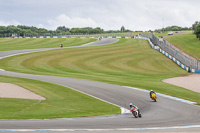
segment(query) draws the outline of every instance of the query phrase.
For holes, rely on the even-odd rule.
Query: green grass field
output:
[[[185,52],[186,53],[198,59],[200,59],[200,40],[198,40],[194,34],[191,33],[193,32],[186,32],[186,33],[173,36],[172,36],[165,38],[167,40],[178,48]]]
[[[78,38],[26,38],[28,39],[24,38],[19,39],[17,38],[0,38],[0,51],[20,50],[25,49],[32,49],[45,48],[49,48],[60,47],[60,44],[63,44],[65,48],[66,47],[73,46],[77,46],[92,42],[96,41],[98,39],[90,38],[85,38],[87,39],[82,38],[76,39]]]
[[[18,78],[8,77],[4,76],[0,76],[0,82],[11,83],[16,84],[29,90],[46,98],[47,99],[42,101],[36,100],[17,99],[13,98],[0,98],[0,119],[35,119],[56,118],[75,117],[96,116],[103,115],[118,114],[121,112],[119,107],[106,103],[76,91],[62,86],[44,82],[34,80]]]
[[[162,32],[164,33],[160,32],[162,33],[154,32],[153,34],[158,37],[165,36],[169,35],[168,34],[168,32]]]
[[[182,69],[172,61],[161,54],[158,51],[151,49],[147,41],[134,39],[120,39],[120,41],[114,44],[102,46],[94,47],[89,47],[69,49],[63,49],[47,51],[38,53],[34,53],[12,57],[7,58],[0,60],[0,68],[11,71],[44,75],[50,75],[76,78],[92,80],[109,83],[129,86],[141,88],[149,90],[153,89],[157,92],[182,98],[200,103],[200,94],[195,92],[171,85],[162,82],[163,79],[180,76],[187,75],[189,74],[186,71]]]

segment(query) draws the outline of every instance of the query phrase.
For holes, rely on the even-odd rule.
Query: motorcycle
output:
[[[157,100],[157,97],[155,93],[152,93],[151,95],[152,101],[153,99],[156,103]]]
[[[102,37],[99,37],[99,41],[102,40]]]
[[[141,118],[142,116],[139,110],[140,109],[133,108],[132,106],[131,110],[130,110],[135,118],[139,118],[137,117]]]

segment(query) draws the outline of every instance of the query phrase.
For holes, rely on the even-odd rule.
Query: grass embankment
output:
[[[153,34],[158,37],[165,36],[167,36],[169,32],[165,32],[157,33],[159,32],[154,32]]]
[[[92,42],[96,41],[98,39],[90,38],[56,38],[20,38],[0,38],[0,51],[20,50],[25,49],[32,49],[45,48],[49,48],[60,47],[60,44],[63,44],[65,48],[66,47],[73,46],[77,46]]]
[[[186,53],[198,59],[200,59],[200,39],[199,41],[196,37],[196,35],[195,35],[191,32],[185,32],[187,33],[179,34],[178,34],[174,36],[172,36],[165,38],[167,40],[178,48],[185,52]]]
[[[47,99],[43,101],[33,100],[20,99],[8,98],[0,98],[0,119],[35,119],[54,118],[75,117],[94,116],[103,115],[116,114],[120,113],[120,108],[110,104],[101,101],[81,93],[65,87],[58,85],[34,80],[18,78],[8,77],[4,76],[0,76],[0,82],[7,82],[11,83],[16,84],[29,90],[46,98]]]
[[[34,53],[24,55],[20,55],[13,57],[6,58],[0,61],[0,68],[5,70],[28,73],[59,76],[86,79],[93,80],[115,84],[136,87],[145,89],[149,90],[153,89],[157,92],[182,98],[186,99],[200,103],[200,94],[192,91],[171,85],[162,82],[163,79],[180,76],[187,75],[189,74],[186,71],[182,69],[169,59],[155,50],[151,49],[147,41],[142,40],[130,39],[120,39],[120,41],[114,44],[96,47],[88,47],[72,49],[64,49]]]

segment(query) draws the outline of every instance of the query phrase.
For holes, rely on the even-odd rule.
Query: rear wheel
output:
[[[136,116],[135,112],[132,112],[133,116],[136,118],[137,118],[137,114]]]

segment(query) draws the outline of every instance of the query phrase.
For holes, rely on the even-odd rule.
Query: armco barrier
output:
[[[136,39],[140,39],[147,40],[152,48],[157,50],[169,58],[182,68],[186,70],[187,71],[189,71],[195,73],[200,73],[200,70],[192,69],[188,67],[183,64],[178,60],[163,50],[158,46],[156,46],[152,43],[150,39],[145,37],[135,37]]]
[[[150,33],[141,33],[143,37],[145,37],[150,38],[150,39],[154,45],[159,46],[161,49],[165,51],[172,56],[177,59],[183,64],[188,67],[195,70],[200,70],[200,60],[196,59],[193,57],[185,53],[176,47],[172,44],[171,44],[167,41],[162,38],[158,39],[154,34]]]

